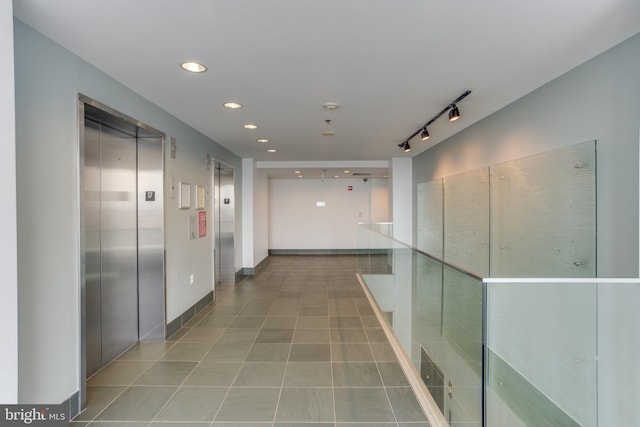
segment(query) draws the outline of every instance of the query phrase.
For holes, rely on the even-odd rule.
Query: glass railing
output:
[[[358,272],[394,339],[401,349],[401,360],[406,373],[414,378],[413,384],[419,399],[422,393],[422,403],[432,426],[458,425],[463,426],[482,426],[483,379],[482,360],[483,356],[482,341],[482,279],[457,267],[398,242],[388,235],[378,233],[376,225],[362,224],[358,228]]]
[[[640,370],[636,367],[640,356],[640,309],[640,279],[544,279],[480,278],[469,272],[396,241],[366,223],[358,226],[358,273],[400,351],[399,355],[404,357],[405,373],[414,377],[412,384],[417,393],[426,395],[421,402],[433,426],[619,426],[640,425]]]

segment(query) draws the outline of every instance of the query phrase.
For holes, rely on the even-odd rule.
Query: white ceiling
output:
[[[542,0],[525,2],[510,0],[169,0],[14,0],[15,16],[241,157],[264,161],[327,161],[373,161],[416,155],[640,31],[640,0]],[[431,127],[429,144],[412,139],[413,152],[404,154],[398,145],[468,88],[472,93],[458,105],[463,118],[450,124],[444,116]],[[178,65],[185,60],[196,60],[208,66],[208,72],[197,75],[183,72]],[[221,105],[227,101],[240,102],[244,108],[230,111]],[[341,107],[332,112],[321,108],[325,102],[338,102]],[[257,130],[242,129],[245,122],[259,125]],[[335,137],[320,136],[326,129],[335,132]],[[269,138],[268,144],[257,144],[256,138]],[[277,149],[277,153],[267,154],[266,147]]]

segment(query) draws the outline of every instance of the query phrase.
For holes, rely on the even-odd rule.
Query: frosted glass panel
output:
[[[451,263],[485,278],[489,274],[489,257],[490,251],[489,236],[489,167],[445,177],[443,182],[444,192],[444,259]]]
[[[496,416],[503,420],[508,408],[527,425],[572,425],[597,426],[597,359],[597,289],[595,283],[556,283],[550,282],[520,283],[489,283],[487,293],[487,384],[492,391],[487,393],[487,399],[498,399],[486,404],[494,409]],[[490,425],[498,425],[497,420],[490,420],[493,412],[489,412]],[[504,411],[497,411],[501,403]]]
[[[418,183],[417,188],[417,248],[428,253],[440,258],[443,256],[443,197],[442,178],[424,183]]]
[[[491,230],[492,238],[491,277],[596,277],[596,183],[595,140],[569,147],[498,164],[491,168]]]

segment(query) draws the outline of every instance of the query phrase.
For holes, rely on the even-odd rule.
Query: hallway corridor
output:
[[[70,424],[75,427],[86,426],[214,426],[275,426],[290,427],[313,423],[314,427],[335,426],[387,427],[424,427],[428,425],[400,368],[393,352],[355,276],[357,258],[352,255],[333,256],[270,256],[266,267],[255,276],[249,276],[234,285],[219,285],[215,302],[204,309],[165,343],[139,343],[88,382],[88,408]]]

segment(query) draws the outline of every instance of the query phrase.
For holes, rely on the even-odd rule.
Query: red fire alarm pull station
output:
[[[350,185],[347,187],[348,191],[352,191],[353,190],[353,186]]]

